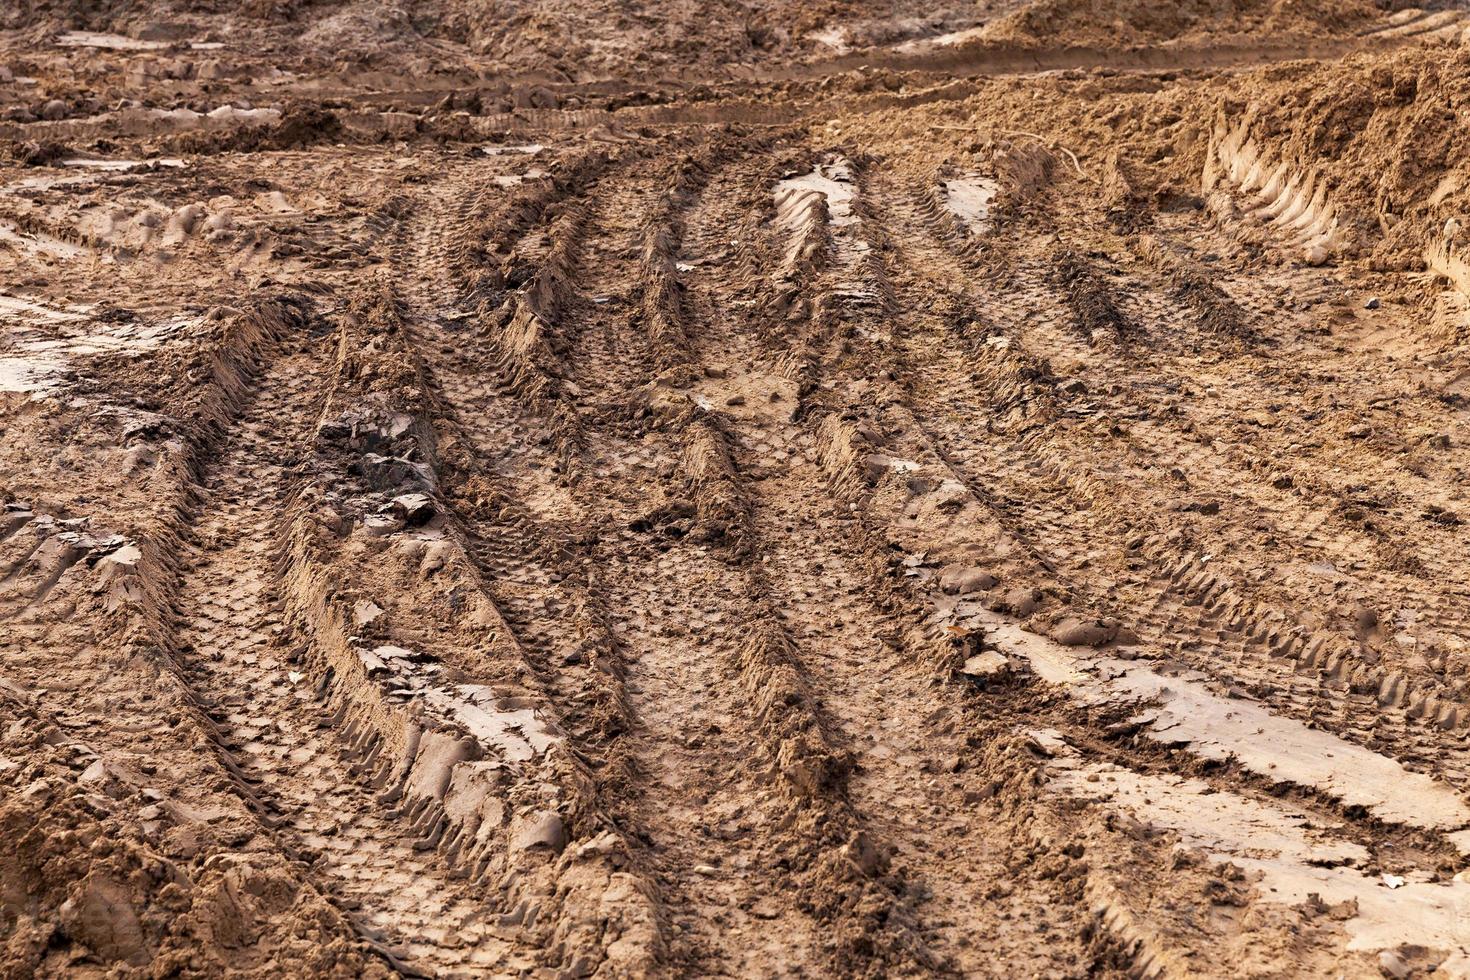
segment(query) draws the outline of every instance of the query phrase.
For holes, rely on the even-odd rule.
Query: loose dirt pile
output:
[[[1470,501],[1470,282],[1465,11],[1363,3],[595,4],[349,2],[32,4],[0,17],[0,378],[0,963],[6,976],[1470,976]]]
[[[1237,36],[1330,36],[1360,29],[1385,13],[1385,5],[1371,0],[1195,0],[1172,2],[1154,0],[1125,4],[1096,0],[1048,0],[1026,5],[985,29],[986,36],[998,39],[1018,40],[1044,47],[1060,40],[1085,45],[1116,46],[1168,43],[1183,44],[1204,39]]]

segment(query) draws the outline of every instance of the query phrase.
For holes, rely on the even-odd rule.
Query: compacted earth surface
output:
[[[1470,5],[1442,0],[982,0],[978,2],[681,0],[33,0],[0,10],[0,976],[492,977],[1470,977]]]

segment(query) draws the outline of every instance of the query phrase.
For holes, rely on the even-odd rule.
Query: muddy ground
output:
[[[1470,286],[1470,10],[1361,0],[722,3],[38,1],[0,12],[0,965],[3,976],[1470,977]]]

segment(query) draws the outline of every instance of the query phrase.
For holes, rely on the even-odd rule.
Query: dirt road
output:
[[[0,23],[0,960],[6,976],[1470,976],[1470,531],[1467,522],[1470,272],[1461,251],[1470,175],[1464,164],[1465,12],[1360,3],[1115,4],[1049,0],[986,5],[627,5],[297,3],[32,9]]]

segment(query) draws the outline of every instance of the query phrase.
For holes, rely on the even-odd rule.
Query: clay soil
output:
[[[1366,0],[868,2],[364,0],[37,0],[0,11],[0,977],[1470,977],[1470,263],[1470,9]]]

